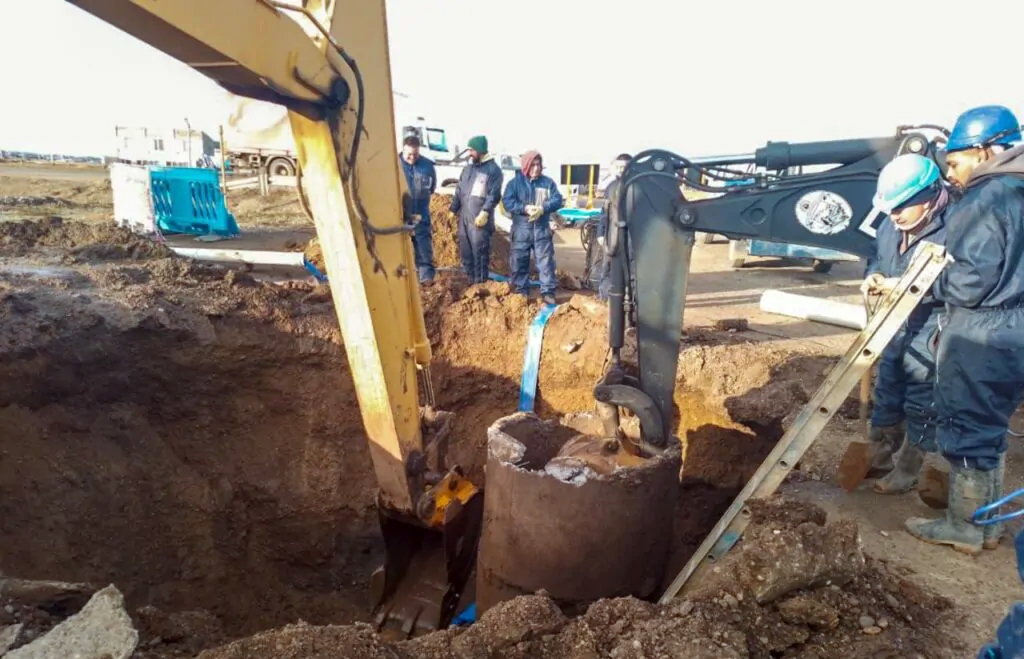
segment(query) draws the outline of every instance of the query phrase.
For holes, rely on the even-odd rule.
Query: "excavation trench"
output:
[[[354,390],[327,291],[303,285],[281,287],[257,283],[242,273],[195,265],[133,249],[130,237],[104,237],[123,248],[114,262],[63,244],[54,252],[35,235],[29,262],[23,244],[11,238],[0,252],[0,422],[0,572],[21,577],[117,584],[134,610],[147,604],[166,611],[208,610],[215,615],[228,638],[300,620],[312,623],[346,623],[367,618],[369,574],[383,559],[373,504],[375,484]],[[672,570],[682,564],[780,435],[783,418],[803,404],[827,366],[722,334],[695,332],[683,344],[677,393],[684,461],[671,548]],[[424,292],[425,310],[436,359],[432,371],[439,407],[456,413],[449,456],[482,484],[488,426],[515,411],[526,329],[537,308],[498,284],[470,287],[456,277],[445,278]],[[580,296],[560,308],[549,323],[542,355],[537,412],[543,419],[592,408],[591,386],[601,371],[606,346],[604,308]]]

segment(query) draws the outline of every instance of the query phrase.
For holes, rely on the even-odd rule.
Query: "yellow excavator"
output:
[[[443,458],[451,415],[435,410],[429,370],[431,358],[413,257],[409,197],[397,154],[385,0],[67,0],[86,11],[192,67],[237,95],[287,107],[298,158],[299,198],[315,222],[379,486],[378,507],[385,544],[385,563],[372,577],[377,629],[408,637],[447,626],[462,608],[473,602],[471,577],[474,571],[483,520],[483,492]],[[645,443],[664,448],[674,434],[673,392],[691,250],[698,231],[835,249],[863,256],[872,255],[874,227],[871,199],[880,168],[899,152],[930,152],[933,144],[907,126],[886,137],[799,144],[773,142],[751,154],[689,160],[657,149],[636,155],[610,203],[606,238],[609,261],[609,365],[594,394],[607,437],[618,437],[618,410],[627,409],[639,420]],[[634,378],[620,360],[627,325],[636,328],[638,370]],[[836,167],[817,174],[783,176],[790,168],[828,164]],[[711,198],[690,202],[679,190],[684,180],[688,187],[715,194]],[[750,178],[723,193],[707,179],[734,180],[737,176]],[[517,565],[537,559],[509,546],[507,560]],[[605,542],[597,523],[595,549]],[[761,168],[753,177],[735,167]]]
[[[386,551],[385,565],[372,576],[379,627],[412,635],[448,625],[474,567],[482,513],[482,494],[456,467],[448,468],[443,459],[448,414],[434,411],[430,376],[431,348],[426,334],[411,243],[406,184],[398,161],[384,0],[307,0],[297,5],[269,0],[72,0],[75,5],[194,68],[236,95],[280,104],[288,109],[299,162],[300,195],[315,221],[379,487],[378,503]]]

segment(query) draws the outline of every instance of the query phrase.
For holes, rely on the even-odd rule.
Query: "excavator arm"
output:
[[[611,361],[594,391],[607,436],[618,435],[618,408],[630,409],[640,421],[643,442],[651,447],[664,447],[673,433],[673,394],[689,267],[696,231],[715,233],[734,239],[757,239],[832,249],[864,257],[872,256],[877,215],[871,204],[880,171],[897,154],[912,152],[936,156],[937,143],[912,127],[902,127],[891,137],[796,144],[771,143],[752,154],[690,160],[659,149],[640,153],[627,167],[610,205],[607,244],[611,260],[609,310]],[[638,376],[629,375],[620,357],[627,325],[636,327]],[[687,200],[683,191],[685,187],[719,195],[712,198]],[[832,168],[808,175],[791,171],[818,166]]]
[[[434,413],[429,371],[431,351],[425,329],[409,231],[406,185],[398,159],[384,0],[306,0],[298,6],[270,0],[68,0],[75,5],[186,64],[236,94],[286,106],[300,164],[300,193],[315,223],[380,490],[378,501],[386,549],[385,565],[372,578],[380,629],[397,626],[405,636],[448,625],[473,569],[482,512],[482,497],[476,487],[462,477],[461,470],[444,466],[445,413]],[[426,412],[421,409],[419,377],[423,383]]]

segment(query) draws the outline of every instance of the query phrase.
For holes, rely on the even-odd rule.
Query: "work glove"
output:
[[[412,214],[411,218],[414,224],[422,221],[422,215],[418,214]]]
[[[488,219],[488,213],[485,211],[481,211],[476,217],[474,221],[475,226],[481,228],[487,225]]]
[[[878,294],[885,295],[895,289],[899,282],[899,278],[884,278],[878,285]]]
[[[605,244],[605,237],[603,236],[598,236],[597,239],[597,244],[603,248]]]
[[[872,294],[878,294],[880,291],[880,287],[885,278],[881,273],[874,273],[865,278],[860,287],[861,293],[865,295]]]
[[[524,209],[528,218],[529,222],[534,222],[542,216],[543,212],[542,207],[534,205],[527,205]]]

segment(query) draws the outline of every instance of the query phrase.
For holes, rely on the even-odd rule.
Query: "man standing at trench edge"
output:
[[[416,267],[420,284],[433,282],[435,274],[435,268],[433,260],[432,231],[430,212],[430,200],[436,188],[436,172],[434,164],[431,160],[420,156],[420,141],[417,136],[411,135],[404,138],[401,156],[402,169],[405,175],[412,203],[412,210],[414,223],[413,240]]]
[[[495,229],[494,212],[501,198],[503,178],[501,169],[488,152],[488,142],[485,136],[479,135],[469,139],[468,146],[470,163],[463,170],[451,201],[450,212],[457,216],[460,254],[464,270],[472,283],[482,283],[488,280],[492,237]]]
[[[540,152],[531,149],[521,156],[521,168],[506,187],[502,202],[513,221],[511,250],[512,288],[517,293],[527,295],[531,251],[539,271],[542,300],[546,304],[556,304],[555,294],[557,287],[555,256],[552,233],[549,222],[551,213],[563,207],[563,199],[554,180],[542,174],[543,162]]]

